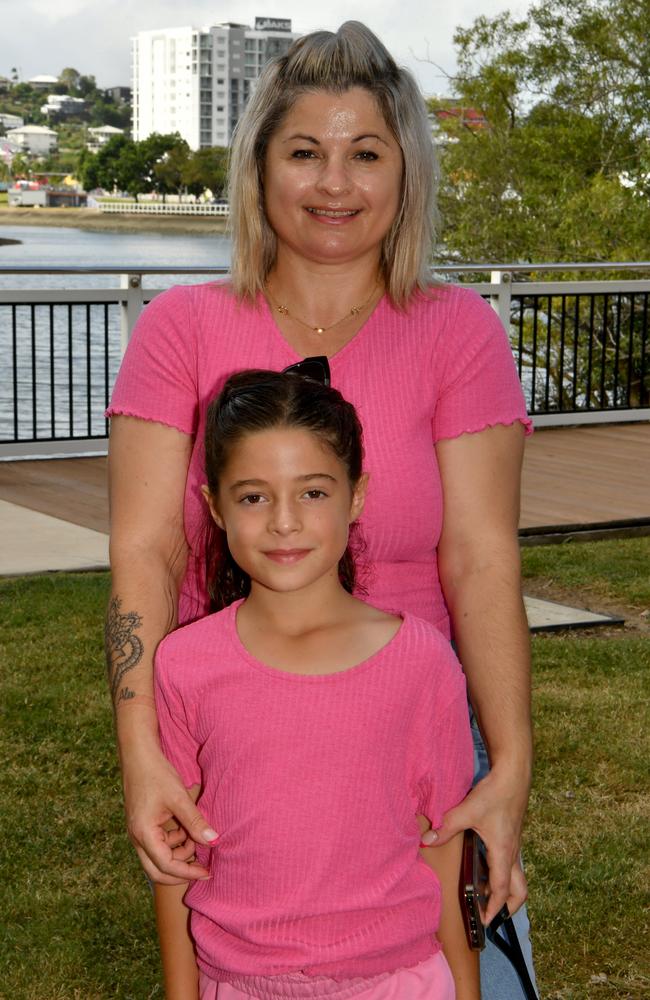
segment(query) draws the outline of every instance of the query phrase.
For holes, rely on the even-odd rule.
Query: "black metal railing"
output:
[[[103,415],[120,362],[120,309],[116,303],[75,301],[50,303],[18,302],[8,304],[0,303],[0,356],[3,360],[0,382],[0,443],[106,438],[108,426]]]
[[[518,294],[514,284],[510,307],[510,333],[521,379],[526,392],[529,411],[532,415],[559,413],[597,413],[650,407],[650,382],[649,291],[631,292],[583,292],[572,294]]]
[[[0,268],[5,287],[0,287],[0,446],[44,444],[49,454],[58,442],[104,441],[108,430],[104,414],[127,339],[142,307],[159,289],[142,290],[142,274],[188,275],[223,275],[226,269],[141,268],[129,270],[90,268]],[[610,281],[511,280],[526,268],[492,268],[488,280],[481,279],[488,266],[446,267],[444,278],[472,276],[471,286],[491,301],[508,330],[530,413],[541,423],[570,423],[575,419],[650,419],[649,318],[650,280],[618,278]],[[47,274],[96,275],[122,273],[120,288],[48,289]],[[39,276],[41,288],[7,290],[7,275],[19,273]],[[568,272],[574,265],[544,265],[533,269]],[[610,266],[622,270],[650,270],[650,264]],[[575,265],[576,271],[605,270],[603,265]]]

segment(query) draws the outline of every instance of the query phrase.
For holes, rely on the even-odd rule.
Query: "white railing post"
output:
[[[144,305],[143,297],[142,276],[134,273],[120,274],[120,288],[126,292],[121,301],[121,353],[124,354],[134,327]]]
[[[512,273],[508,271],[493,270],[491,273],[491,284],[498,286],[496,294],[492,291],[490,297],[490,303],[499,316],[506,332],[510,332],[510,317],[512,286]]]

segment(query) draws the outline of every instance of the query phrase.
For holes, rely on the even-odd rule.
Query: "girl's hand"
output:
[[[218,836],[209,826],[195,805],[189,792],[183,785],[177,773],[158,748],[150,745],[146,747],[133,746],[128,754],[123,754],[123,781],[128,833],[147,875],[155,882],[170,885],[210,876],[206,868],[189,861],[193,858],[196,842],[212,845]],[[181,828],[165,830],[172,818],[176,819]]]
[[[422,842],[428,846],[443,845],[464,829],[474,829],[484,841],[487,849],[490,895],[484,921],[488,925],[506,902],[512,915],[527,899],[527,884],[519,859],[521,829],[526,808],[528,789],[519,787],[512,774],[502,775],[496,767],[469,792],[465,800],[445,815],[442,826],[436,831],[430,831],[422,836]]]

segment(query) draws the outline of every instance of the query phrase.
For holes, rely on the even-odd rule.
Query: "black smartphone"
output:
[[[485,945],[485,930],[482,920],[489,895],[488,872],[484,844],[474,830],[466,830],[464,835],[459,884],[459,899],[468,945],[473,950],[482,950]]]

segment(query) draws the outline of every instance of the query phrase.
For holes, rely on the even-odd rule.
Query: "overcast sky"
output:
[[[188,0],[184,3],[177,0],[0,0],[0,75],[8,76],[15,65],[22,80],[38,74],[56,75],[68,65],[85,74],[94,73],[100,86],[129,85],[129,37],[141,30],[187,25],[200,26],[232,21],[253,25],[256,15],[293,19],[293,30],[303,33],[316,28],[334,29],[348,17],[366,22],[381,38],[399,62],[413,69],[425,94],[445,92],[445,81],[435,68],[420,61],[428,56],[450,73],[454,67],[453,33],[456,26],[469,26],[479,14],[493,15],[507,9],[519,14],[529,6],[528,0],[457,0],[453,4],[439,0],[412,0],[379,4],[374,0],[331,0],[317,3],[307,0]]]

